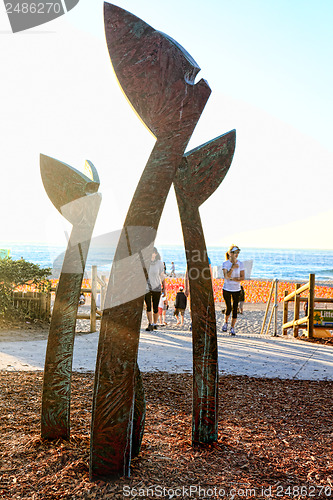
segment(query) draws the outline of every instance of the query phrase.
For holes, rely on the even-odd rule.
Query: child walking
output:
[[[168,302],[166,294],[163,292],[162,292],[158,306],[159,321],[159,325],[161,326],[165,326],[167,325],[166,320],[166,312],[168,308]]]

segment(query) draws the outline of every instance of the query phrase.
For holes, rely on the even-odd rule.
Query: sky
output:
[[[332,120],[333,112],[333,71],[332,58],[333,36],[333,2],[329,0],[205,0],[167,0],[120,0],[115,3],[178,41],[202,67],[196,81],[203,77],[209,83],[212,93],[189,143],[188,151],[234,128],[237,134],[235,155],[227,176],[217,190],[200,208],[207,246],[227,246],[234,243],[242,247],[316,248],[333,250],[332,168],[333,164]],[[99,0],[80,0],[76,7],[61,17],[38,27],[12,34],[4,5],[0,3],[0,61],[1,67],[0,120],[2,177],[0,185],[1,223],[0,244],[3,248],[10,242],[36,242],[47,245],[64,244],[70,226],[56,210],[46,194],[40,177],[39,154],[44,153],[83,171],[86,158],[97,167],[101,182],[102,202],[94,234],[98,236],[121,228],[136,187],[154,144],[154,139],[135,114],[124,97],[113,72],[104,36],[103,2]],[[177,204],[172,186],[164,209],[156,241],[157,245],[183,243]]]

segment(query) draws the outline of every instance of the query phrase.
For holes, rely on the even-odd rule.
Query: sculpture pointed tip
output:
[[[124,13],[132,15],[133,17],[137,17],[135,16],[124,9],[123,8],[108,2],[104,2],[104,16],[112,14],[117,12],[119,13],[126,14]]]
[[[60,211],[62,207],[71,202],[78,199],[97,192],[100,184],[99,177],[96,169],[90,160],[86,160],[86,169],[84,174],[73,167],[63,162],[42,154],[40,156],[41,160],[40,167],[42,180],[46,191],[50,199],[56,208]]]
[[[46,160],[50,158],[50,157],[42,153],[40,153],[40,164]]]
[[[195,79],[200,70],[199,66],[190,54],[176,41],[168,35],[157,30],[135,15],[120,7],[104,2],[104,16],[105,32],[109,53],[115,74],[122,89],[133,108],[156,138],[168,133],[170,127],[182,113],[184,101],[189,99],[190,94],[196,95],[196,100],[207,101],[211,91],[207,83],[202,79],[195,85]]]
[[[84,173],[90,180],[99,185],[100,183],[100,181],[98,173],[96,168],[93,163],[89,160],[85,160]]]

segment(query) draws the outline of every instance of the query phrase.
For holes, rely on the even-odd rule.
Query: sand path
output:
[[[239,316],[236,338],[221,333],[222,315],[217,312],[218,336],[219,368],[221,374],[242,375],[269,378],[316,380],[333,380],[333,346],[308,343],[290,337],[273,337],[269,335],[259,335],[264,314],[264,307],[256,305],[247,304],[243,315]],[[153,332],[145,332],[146,321],[143,317],[139,349],[139,366],[143,372],[166,371],[172,373],[187,373],[192,371],[192,345],[189,313],[186,312],[184,327],[176,326],[172,311],[168,311],[167,318],[168,325]],[[47,330],[37,330],[27,324],[27,329],[0,332],[0,370],[22,371],[43,370],[47,338]],[[73,371],[95,371],[95,364],[99,332],[87,333],[89,322],[80,320],[77,324],[77,330],[82,332],[76,335],[74,352]],[[282,311],[278,311],[278,332],[281,332]]]

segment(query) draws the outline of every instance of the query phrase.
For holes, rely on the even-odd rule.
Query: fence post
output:
[[[91,290],[91,301],[90,322],[90,332],[95,332],[96,330],[96,312],[97,308],[96,306],[97,284],[97,266],[92,266]]]
[[[43,292],[40,292],[39,294],[40,308],[40,318],[44,320],[47,318],[47,294]]]
[[[271,288],[270,290],[269,297],[267,303],[266,309],[264,317],[260,334],[263,334],[265,327],[265,325],[269,309],[271,299],[274,288],[274,286],[275,278],[272,282]]]
[[[100,297],[101,299],[100,310],[103,311],[104,307],[105,298],[106,294],[106,276],[104,275],[102,275],[101,278],[104,284],[105,285],[101,285],[101,293]]]
[[[284,292],[283,311],[283,324],[284,326],[284,324],[288,322],[288,308],[289,302],[285,300],[285,298],[288,294],[288,290],[285,290]],[[283,335],[287,335],[287,329],[283,328],[283,326],[282,325],[282,333]]]
[[[24,303],[24,308],[25,306],[29,314],[31,314],[31,312],[35,313],[35,304],[32,303],[34,302],[28,299],[34,297],[34,292],[28,291],[30,292],[24,292],[23,296],[27,299],[26,300]]]
[[[313,333],[314,311],[314,304],[315,282],[315,275],[310,273],[309,278],[309,287],[308,308],[308,336],[309,338],[313,338]]]
[[[275,289],[274,308],[274,336],[277,336],[277,318],[278,300],[278,279],[276,279],[275,284]]]
[[[294,300],[294,321],[296,321],[299,319],[300,305],[300,294],[296,294]],[[298,337],[298,335],[299,327],[295,325],[293,327],[293,337]],[[300,284],[295,284],[295,291],[299,289],[300,288]]]
[[[51,315],[51,294],[50,290],[47,294],[47,300],[46,315],[46,319],[49,320]]]

